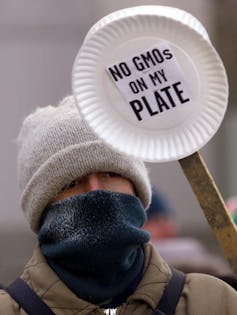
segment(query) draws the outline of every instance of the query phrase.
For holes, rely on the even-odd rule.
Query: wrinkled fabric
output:
[[[103,315],[104,311],[96,305],[79,298],[60,280],[55,272],[50,268],[41,252],[38,246],[34,252],[33,256],[25,268],[21,278],[25,280],[28,284],[35,292],[52,310],[57,315]],[[232,315],[236,315],[237,305],[237,294],[235,290],[222,281],[209,275],[197,274],[188,274],[186,278],[186,282],[174,315],[221,315],[225,314]],[[151,244],[146,244],[144,247],[145,258],[143,274],[142,278],[134,293],[117,309],[117,315],[151,315],[158,304],[164,289],[171,275],[168,265],[160,256]],[[25,315],[25,313],[18,305],[4,290],[0,290],[0,315]]]
[[[148,242],[150,238],[149,233],[141,229],[146,219],[145,211],[139,199],[134,196],[122,193],[101,190],[97,190],[67,198],[51,205],[46,208],[42,226],[41,226],[38,237],[42,252],[46,257],[49,264],[52,268],[74,293],[86,300],[90,301],[96,304],[113,304],[111,299],[120,295],[128,288],[132,288],[136,277],[141,271],[143,266],[144,256],[142,247],[143,243]],[[117,299],[121,303],[121,299]]]

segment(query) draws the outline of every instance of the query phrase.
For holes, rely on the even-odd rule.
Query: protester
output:
[[[31,259],[24,269],[21,278],[42,302],[45,307],[57,315],[82,314],[101,314],[110,309],[115,309],[118,315],[141,315],[160,314],[156,309],[163,295],[173,272],[149,241],[149,233],[141,229],[146,220],[145,209],[149,206],[151,194],[149,179],[143,162],[116,151],[97,137],[79,115],[73,97],[69,96],[62,101],[58,107],[50,106],[38,109],[25,119],[19,136],[18,173],[21,192],[21,205],[31,228],[38,236],[38,243]],[[184,286],[175,311],[176,315],[190,314],[201,315],[205,314],[212,315],[235,314],[237,307],[237,293],[223,281],[205,274],[187,274]],[[8,294],[12,290],[0,290],[0,315],[11,315],[26,314],[22,309],[30,304],[35,305],[35,300],[25,297],[25,305],[21,306]],[[174,293],[177,285],[170,285]]]
[[[186,273],[196,272],[197,273],[204,273],[216,276],[227,282],[236,289],[237,285],[237,282],[230,268],[226,262],[218,256],[208,252],[208,251],[201,241],[193,237],[187,237],[181,236],[181,232],[177,222],[175,209],[170,204],[167,198],[154,187],[152,189],[152,196],[151,203],[147,211],[147,220],[143,228],[151,233],[151,241],[168,264]],[[231,199],[232,209],[234,204],[233,200]]]
[[[151,236],[151,240],[157,241],[157,240],[169,238],[173,238],[177,236],[179,232],[179,229],[175,219],[175,211],[168,202],[166,198],[154,187],[152,187],[152,196],[151,203],[147,211],[147,220],[143,228],[150,232]]]

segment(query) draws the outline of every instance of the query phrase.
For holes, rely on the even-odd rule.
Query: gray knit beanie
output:
[[[75,104],[74,96],[68,96],[57,107],[49,106],[38,109],[24,120],[18,139],[19,149],[17,165],[18,169],[18,176],[21,194],[21,206],[33,231],[38,232],[40,223],[41,216],[46,206],[52,198],[56,196],[66,184],[79,177],[95,172],[108,171],[118,173],[131,181],[134,185],[137,194],[146,209],[150,203],[151,193],[150,184],[146,168],[143,162],[117,152],[94,134],[85,121],[81,118]]]

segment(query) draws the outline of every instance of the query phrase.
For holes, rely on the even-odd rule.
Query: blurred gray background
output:
[[[114,10],[136,5],[152,4],[174,6],[185,10],[196,16],[205,26],[213,43],[223,60],[227,70],[230,86],[230,98],[228,111],[224,121],[216,135],[201,152],[224,198],[237,193],[237,170],[235,166],[237,155],[236,142],[237,120],[236,107],[237,89],[235,89],[236,77],[236,66],[237,46],[236,41],[237,21],[236,17],[237,3],[233,0],[150,1],[126,0],[115,1],[103,0],[40,0],[0,0],[0,94],[1,98],[0,115],[0,136],[1,152],[0,175],[1,181],[0,198],[1,202],[0,229],[0,283],[7,284],[13,280],[21,271],[31,254],[35,241],[35,237],[29,229],[21,211],[19,203],[19,194],[16,175],[16,156],[17,152],[15,141],[23,118],[37,106],[55,104],[66,95],[71,93],[71,72],[73,63],[84,37],[91,26],[99,19]],[[161,164],[148,164],[152,181],[168,199],[177,212],[177,220],[183,234],[200,238],[210,250],[222,255],[217,244],[187,181],[177,161]]]

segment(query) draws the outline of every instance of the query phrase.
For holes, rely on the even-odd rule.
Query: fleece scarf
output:
[[[121,301],[121,297],[126,298],[126,292],[130,294],[131,288],[135,289],[141,273],[144,259],[142,245],[150,240],[150,234],[140,228],[145,222],[146,216],[142,204],[138,198],[131,195],[115,192],[99,190],[67,198],[48,206],[45,210],[41,228],[38,236],[41,249],[51,267],[72,291],[80,297],[95,304],[119,306],[112,301]]]

